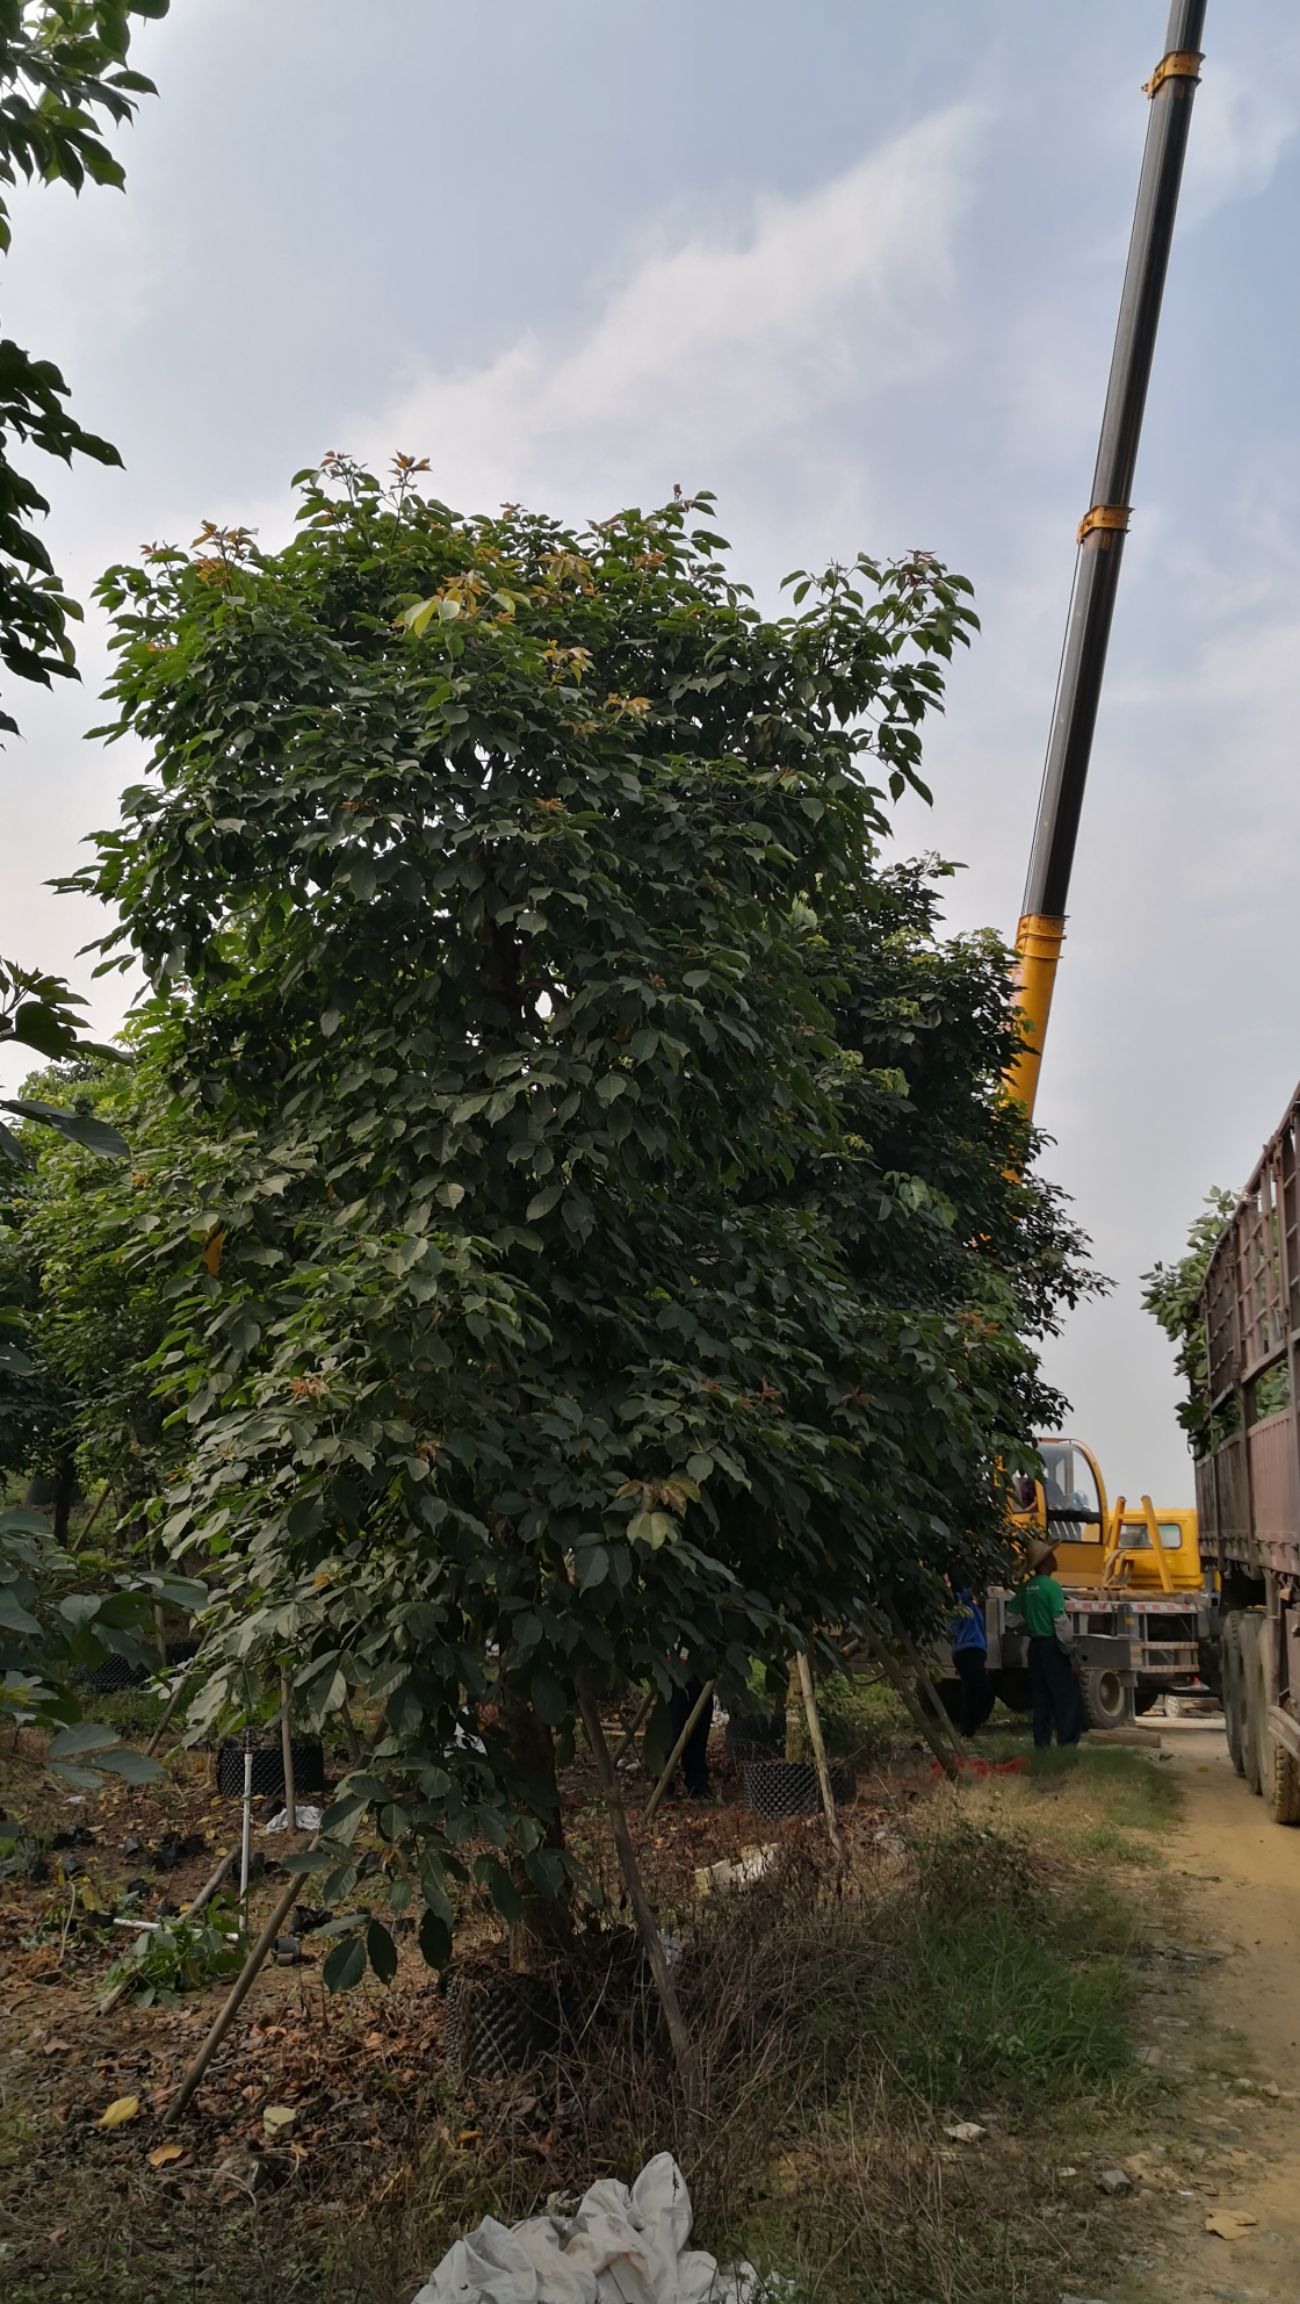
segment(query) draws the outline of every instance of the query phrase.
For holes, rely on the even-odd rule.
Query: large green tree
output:
[[[162,17],[170,0],[0,0],[0,187],[12,187],[20,178],[81,188],[86,181],[120,188],[124,172],[103,139],[104,122],[120,125],[131,119],[138,95],[153,92],[153,83],[127,66],[132,17]],[[53,678],[76,676],[71,626],[82,610],[66,592],[35,524],[50,509],[38,483],[14,462],[14,449],[28,447],[69,464],[75,454],[106,464],[121,463],[115,447],[80,426],[68,409],[68,386],[57,367],[7,339],[0,340],[0,658],[14,679],[50,686]],[[0,191],[0,253],[9,249],[11,228],[7,202]],[[18,725],[9,711],[0,711],[0,729],[16,734]]]
[[[8,191],[20,181],[121,187],[122,167],[104,141],[104,126],[129,122],[139,95],[153,92],[153,83],[127,65],[133,18],[165,16],[170,0],[0,0],[0,254],[12,245]],[[7,338],[0,339],[0,660],[12,679],[50,687],[54,679],[77,677],[71,626],[83,616],[80,604],[67,592],[38,528],[50,505],[29,467],[14,460],[27,448],[69,464],[76,455],[110,466],[122,461],[116,447],[80,426],[68,407],[68,387],[58,367]],[[51,1059],[68,1055],[78,1042],[80,997],[46,972],[0,960],[0,1053],[8,1042]],[[0,1109],[63,1129],[58,1113],[5,1099]],[[0,1159],[16,1157],[13,1134],[0,1123]],[[18,734],[14,713],[0,705],[0,733]],[[0,1334],[0,1365],[13,1364],[13,1341]],[[120,1153],[126,1148],[103,1132],[97,1148]],[[1,1307],[0,1329],[12,1327],[11,1308]]]
[[[444,1867],[473,1833],[502,1851],[480,1862],[504,1910],[561,1877],[553,1766],[581,1684],[670,1677],[683,1650],[738,1683],[751,1664],[888,1599],[919,1624],[939,1604],[944,1577],[1003,1557],[998,1455],[1015,1454],[1048,1408],[1029,1340],[1081,1283],[1077,1241],[1040,1185],[1020,1182],[1027,1132],[996,1086],[1009,1046],[1005,956],[989,945],[939,946],[925,877],[878,870],[887,799],[919,781],[921,725],[971,619],[967,587],[924,555],[796,578],[790,614],[764,617],[729,572],[704,498],[572,533],[518,509],[470,520],[425,497],[405,460],[391,488],[336,458],[303,476],[299,536],[269,557],[247,535],[209,530],[195,556],[163,550],[105,583],[119,649],[116,724],[152,747],[151,771],[82,880],[122,912],[109,944],[143,965],[161,1005],[155,1051],[189,1129],[150,1181],[158,1253],[187,1265],[159,1375],[184,1387],[191,1457],[167,1495],[168,1541],[222,1564],[207,1703],[212,1712],[290,1655],[302,1704],[322,1717],[357,1689],[385,1706],[387,1735],[331,1827],[336,1845],[368,1805],[396,1851],[418,1852],[428,1950],[445,1950]]]

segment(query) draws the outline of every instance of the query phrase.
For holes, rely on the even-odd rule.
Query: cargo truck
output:
[[[1205,1450],[1195,1466],[1201,1557],[1218,1572],[1221,1618],[1217,1636],[1207,1643],[1203,1675],[1220,1685],[1232,1763],[1281,1823],[1300,1823],[1300,1434],[1296,1406],[1300,1348],[1300,1093],[1298,1089],[1212,1253],[1198,1303],[1206,1340]]]

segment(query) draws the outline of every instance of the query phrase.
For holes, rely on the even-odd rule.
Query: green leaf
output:
[[[582,1593],[594,1589],[604,1582],[609,1572],[609,1553],[603,1545],[596,1545],[580,1554],[578,1579],[579,1589]]]
[[[0,1628],[29,1637],[39,1636],[41,1631],[40,1623],[10,1594],[0,1591]]]
[[[520,1893],[504,1867],[494,1859],[481,1859],[476,1868],[487,1883],[492,1904],[511,1927],[516,1926],[523,1917],[523,1903]]]
[[[525,1214],[525,1220],[531,1223],[546,1215],[562,1198],[566,1183],[562,1180],[545,1187],[532,1197],[528,1204]]]
[[[442,1970],[450,1961],[452,1949],[452,1933],[447,1921],[437,1912],[426,1908],[421,1918],[418,1934],[419,1949],[426,1963],[436,1970]]]
[[[546,1670],[539,1670],[532,1675],[530,1687],[533,1704],[540,1718],[549,1726],[557,1726],[567,1717],[570,1707],[565,1690],[554,1674]]]
[[[351,1795],[340,1798],[326,1810],[322,1818],[320,1829],[322,1837],[346,1847],[351,1845],[370,1804],[365,1795]]]
[[[326,1988],[333,1993],[347,1991],[360,1982],[366,1972],[367,1964],[366,1946],[358,1934],[337,1943],[329,1953],[323,1965],[323,1978]]]
[[[393,1938],[388,1931],[379,1921],[372,1919],[369,1924],[366,1936],[366,1950],[371,1968],[384,1984],[391,1984],[398,1968],[398,1952]]]
[[[132,1784],[138,1785],[157,1781],[163,1777],[164,1771],[157,1761],[126,1745],[119,1745],[96,1756],[96,1765]]]
[[[129,1156],[129,1146],[117,1130],[93,1115],[72,1112],[31,1099],[0,1099],[0,1108],[47,1126],[71,1141],[107,1157],[123,1159]]]
[[[115,1730],[89,1720],[82,1720],[64,1728],[53,1737],[47,1748],[47,1757],[52,1760],[61,1760],[93,1754],[97,1757],[119,1743]]]
[[[77,1036],[75,1024],[55,1008],[40,1001],[30,1001],[19,1004],[12,1017],[12,1035],[19,1042],[56,1060],[69,1053],[76,1046]]]

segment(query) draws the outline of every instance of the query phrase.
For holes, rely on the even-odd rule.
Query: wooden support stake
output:
[[[93,1530],[103,1507],[112,1491],[112,1483],[106,1481],[83,1527],[77,1534],[77,1543],[80,1547]]]
[[[621,1739],[612,1756],[612,1764],[617,1769],[634,1746],[636,1737],[649,1715],[656,1701],[656,1692],[652,1689],[645,1693],[638,1707],[631,1725]]]
[[[917,1729],[950,1780],[956,1781],[959,1773],[956,1757],[950,1746],[944,1743],[937,1728],[930,1720],[914,1689],[890,1653],[884,1638],[872,1629],[863,1627],[863,1641],[869,1652],[874,1654]]]
[[[184,1916],[188,1918],[201,1911],[215,1896],[240,1853],[239,1846],[235,1846],[222,1859],[199,1893],[185,1909]]]
[[[805,1651],[799,1651],[797,1658],[798,1675],[831,1847],[838,1866],[842,1871],[846,1862],[845,1849],[840,1831],[816,1696],[810,1660]]]
[[[223,2006],[161,2116],[163,2125],[171,2125],[182,2115],[232,2024],[243,2001],[270,1953],[293,1904],[301,1893],[301,1880],[295,1875],[290,1880],[252,1949]]]
[[[946,1733],[959,1759],[966,1754],[967,1746],[942,1703],[929,1670],[892,1606],[888,1610],[889,1619],[904,1655],[911,1667],[921,1698],[931,1709],[934,1720],[941,1733]]]
[[[281,1671],[281,1737],[287,1831],[294,1832],[298,1829],[292,1744],[290,1687],[288,1671]]]
[[[648,1823],[654,1816],[672,1780],[690,1738],[708,1702],[712,1699],[717,1683],[716,1678],[707,1683],[691,1712],[674,1746],[667,1764],[659,1780],[653,1789],[643,1812],[643,1820]]]
[[[147,1757],[154,1756],[186,1690],[192,1681],[199,1659],[198,1653],[180,1674],[174,1686],[161,1716],[145,1748]]]
[[[361,1766],[364,1757],[360,1739],[348,1706],[345,1701],[339,1710],[348,1749],[350,1766],[356,1768]]]
[[[610,1825],[639,1935],[643,1942],[664,2012],[675,2061],[691,2094],[696,2092],[697,2069],[661,1935],[644,1888],[618,1781],[600,1722],[598,1708],[589,1686],[580,1681],[577,1689],[579,1707],[608,1812]]]

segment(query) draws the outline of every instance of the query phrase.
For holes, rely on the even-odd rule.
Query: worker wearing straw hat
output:
[[[1072,1658],[1074,1639],[1063,1592],[1055,1577],[1056,1557],[1051,1544],[1040,1539],[1030,1543],[1028,1554],[1029,1577],[1012,1600],[1009,1612],[1021,1616],[1028,1640],[1034,1747],[1049,1748],[1054,1737],[1061,1747],[1077,1746],[1083,1729],[1082,1702]]]

